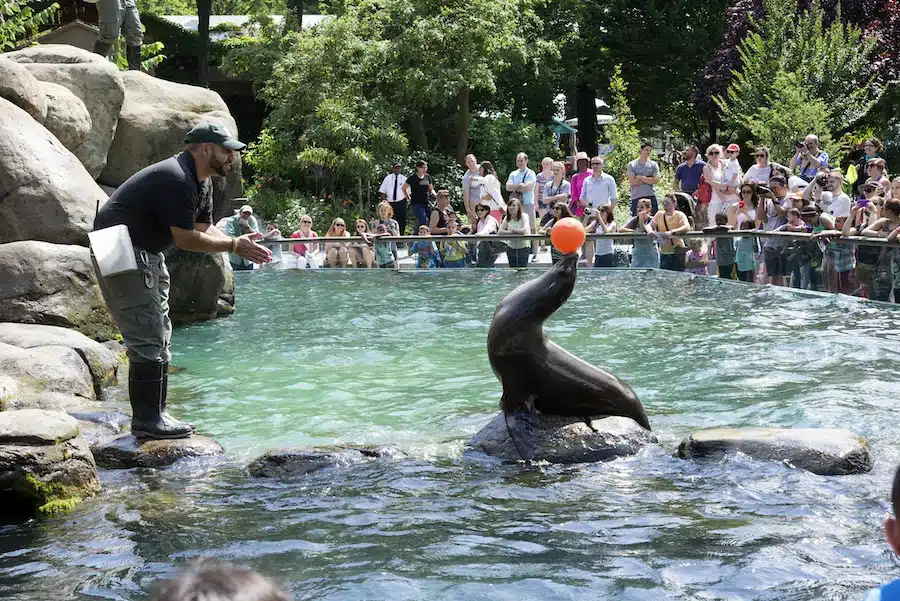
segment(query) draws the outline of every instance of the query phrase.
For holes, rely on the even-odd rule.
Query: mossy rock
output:
[[[0,497],[5,501],[0,506],[0,517],[18,519],[41,515],[51,515],[70,511],[84,500],[99,491],[100,487],[96,466],[87,444],[79,434],[77,422],[65,413],[36,410],[0,412]]]

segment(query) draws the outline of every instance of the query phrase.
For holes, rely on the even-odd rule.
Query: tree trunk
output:
[[[709,128],[709,139],[706,145],[710,145],[716,143],[719,122],[717,110],[711,107],[709,110],[708,122]]]
[[[459,91],[457,97],[456,148],[456,160],[459,165],[464,165],[468,147],[469,132],[470,122],[470,108],[469,104],[470,90],[468,86],[463,86]]]
[[[416,112],[409,116],[409,131],[410,143],[413,149],[427,150],[427,143],[424,126],[423,117],[422,112]]]
[[[198,39],[199,43],[198,52],[198,85],[202,87],[209,87],[209,25],[212,0],[197,0],[198,22]]]
[[[303,30],[304,0],[287,0],[287,6],[290,17],[288,28],[298,32]]]
[[[579,150],[587,152],[589,156],[594,156],[597,152],[597,130],[596,125],[597,119],[595,99],[597,91],[583,83],[577,86],[576,91],[576,111],[578,122],[578,144]]]

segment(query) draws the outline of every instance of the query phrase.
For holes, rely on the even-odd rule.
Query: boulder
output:
[[[40,44],[4,54],[9,59],[22,64],[37,63],[62,64],[105,63],[110,63],[107,59],[99,55],[81,48],[66,44]]]
[[[206,88],[176,83],[160,79],[139,71],[129,71],[122,74],[125,96],[107,165],[99,179],[101,184],[116,187],[142,168],[171,156],[184,148],[184,135],[198,123],[204,120],[221,124],[236,136],[237,132],[236,124],[220,94]],[[229,178],[240,182],[240,165],[236,163]]]
[[[39,408],[44,409],[62,409],[83,405],[86,400],[96,400],[93,378],[87,364],[75,350],[59,346],[46,346],[30,349],[25,349],[0,342],[0,372],[13,381],[15,385],[7,386],[14,391],[8,402],[11,409]]]
[[[593,432],[580,418],[541,414],[536,447],[535,460],[556,463],[578,463],[603,461],[637,453],[645,445],[657,442],[656,436],[628,417],[612,416],[592,420]],[[467,443],[471,449],[505,461],[520,461],[520,456],[508,434],[503,413],[496,416]]]
[[[92,128],[92,119],[83,101],[72,93],[69,89],[58,84],[47,82],[38,82],[47,100],[46,118],[42,123],[67,149],[80,148]]]
[[[0,514],[16,517],[58,513],[72,509],[85,498],[95,494],[100,488],[96,466],[87,444],[79,434],[76,420],[64,413],[31,409],[0,412],[0,496],[5,500],[0,506]]]
[[[219,443],[207,437],[196,435],[184,439],[168,440],[153,440],[139,439],[130,434],[124,434],[97,444],[90,448],[99,467],[113,469],[125,469],[139,467],[162,467],[170,465],[183,458],[219,455],[225,452]]]
[[[249,472],[253,477],[266,478],[287,479],[306,475],[324,468],[349,466],[380,458],[397,458],[406,456],[395,447],[382,447],[371,445],[349,445],[345,446],[330,446],[307,449],[290,449],[269,451],[256,459],[247,467]]]
[[[47,100],[37,81],[25,67],[0,55],[0,97],[9,101],[25,111],[39,123],[43,123],[47,115]]]
[[[720,428],[700,431],[691,435],[682,442],[677,451],[678,456],[686,459],[691,458],[717,456],[738,452],[758,460],[782,462],[789,466],[807,470],[819,475],[841,475],[866,473],[873,468],[873,458],[866,440],[850,431],[841,429],[824,429],[736,428]]]
[[[18,382],[10,376],[2,374],[0,374],[0,411],[5,411],[7,410],[18,401]]]
[[[117,374],[120,356],[103,345],[74,330],[53,326],[12,323],[0,323],[0,342],[24,349],[37,349],[48,346],[69,348],[75,351],[87,365],[93,379],[94,387],[98,395],[106,388],[117,383]]]
[[[22,241],[0,245],[0,321],[60,326],[74,329],[91,338],[103,341],[114,339],[119,332],[108,313],[96,282],[88,248],[74,245],[60,245],[34,241]]]
[[[20,108],[0,98],[0,202],[0,243],[22,240],[38,240],[87,245],[87,234],[91,228],[97,205],[105,201],[107,197],[79,161],[57,138]]]
[[[218,302],[221,294],[233,294],[234,288],[233,275],[230,266],[226,266],[222,253],[196,253],[172,248],[165,252],[168,270],[170,274],[171,284],[169,304],[170,308],[170,317],[175,325],[182,325],[215,318],[220,310]]]
[[[91,118],[91,129],[80,144],[69,149],[79,159],[93,179],[97,178],[105,167],[108,153],[114,136],[125,93],[120,72],[112,63],[90,52],[64,45],[48,45],[7,53],[7,57],[23,65],[37,80],[63,85],[83,102]]]

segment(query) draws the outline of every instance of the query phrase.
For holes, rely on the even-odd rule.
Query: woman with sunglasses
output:
[[[731,198],[729,187],[737,183],[726,181],[727,164],[723,157],[722,145],[714,144],[707,148],[707,163],[703,170],[704,179],[712,187],[712,197],[708,209],[708,224],[695,224],[696,228],[715,227],[715,215],[726,210]]]
[[[351,243],[351,263],[353,267],[362,268],[372,268],[375,264],[375,256],[372,238],[367,222],[363,219],[357,219],[355,223],[355,235],[362,238],[362,240]]]
[[[483,236],[488,236],[497,234],[500,228],[500,224],[494,216],[492,208],[486,202],[480,202],[475,206],[476,220],[474,235]],[[493,265],[500,253],[499,246],[496,242],[483,241],[475,244],[472,251],[474,255],[476,266],[481,267],[489,267]]]
[[[319,244],[298,243],[291,245],[291,253],[297,268],[319,268]],[[309,239],[318,237],[317,233],[312,230],[312,218],[308,215],[302,215],[300,221],[300,228],[289,236],[292,238]]]
[[[756,160],[755,164],[749,167],[743,178],[743,183],[750,183],[767,185],[773,174],[773,165],[769,160],[769,149],[765,147],[758,147],[755,152],[755,156]]]
[[[564,218],[573,216],[565,202],[557,202],[553,207],[552,211],[547,214],[551,216],[543,225],[539,232],[542,234],[549,234],[554,224],[558,221]],[[553,246],[551,244],[551,260],[554,265],[565,256]]]
[[[528,214],[523,213],[521,201],[515,197],[508,204],[506,216],[501,224],[499,231],[504,234],[525,235],[531,232]],[[527,240],[510,239],[505,241],[507,248],[506,252],[510,268],[527,267],[528,259],[531,249],[531,243]]]
[[[739,191],[739,200],[737,204],[729,206],[727,213],[728,219],[728,224],[734,229],[741,229],[742,224],[746,221],[752,221],[755,223],[757,219],[757,209],[759,202],[756,183],[746,182],[741,184]]]
[[[348,266],[349,260],[349,242],[345,243],[337,242],[326,242],[324,245],[326,258],[325,259],[325,267],[338,267],[343,268]],[[350,237],[350,235],[346,230],[346,224],[342,218],[335,218],[330,227],[326,233],[325,237]]]
[[[855,164],[858,176],[858,181],[865,181],[867,175],[866,167],[871,159],[878,158],[883,158],[881,152],[883,147],[881,141],[877,138],[872,137],[864,141],[862,145],[863,155]]]

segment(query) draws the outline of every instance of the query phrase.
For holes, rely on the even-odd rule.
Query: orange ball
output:
[[[581,222],[571,217],[566,217],[555,223],[551,230],[550,235],[551,241],[554,247],[563,254],[575,253],[584,243],[586,238],[585,229]]]

